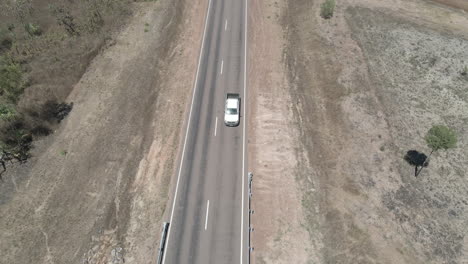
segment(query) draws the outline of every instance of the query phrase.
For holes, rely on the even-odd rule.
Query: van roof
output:
[[[227,108],[237,108],[237,101],[239,100],[235,99],[228,99],[227,102]]]

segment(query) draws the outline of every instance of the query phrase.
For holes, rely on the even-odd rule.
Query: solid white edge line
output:
[[[175,206],[177,200],[178,188],[184,159],[185,151],[188,135],[190,128],[190,123],[192,114],[194,99],[196,92],[199,72],[203,50],[206,32],[208,22],[209,18],[211,4],[211,0],[209,0],[209,4],[205,21],[204,30],[202,38],[202,43],[199,56],[197,69],[196,74],[193,91],[191,104],[189,113],[189,117],[184,142],[180,165],[178,175],[174,197],[169,225],[167,238],[166,245],[169,245],[170,236],[173,222],[173,218]],[[167,250],[170,248],[166,248],[164,254],[162,263],[164,264],[167,254]]]
[[[222,60],[220,73],[222,76],[223,70],[223,62],[225,61]]]
[[[217,129],[218,117],[216,117],[215,126],[214,136],[216,136],[217,132]]]
[[[247,63],[247,25],[248,17],[247,8],[248,2],[245,0],[245,23],[244,46],[244,108],[243,110],[244,114],[243,123],[244,121],[243,132],[243,148],[242,171],[241,175],[242,179],[242,196],[241,219],[241,230],[240,253],[240,264],[244,263],[243,262],[243,240],[244,224],[243,226],[244,218],[244,188],[245,158],[245,142],[246,120],[246,110],[247,106],[246,83],[246,77],[247,69],[246,71]]]
[[[207,226],[209,213],[209,200],[207,200],[207,206],[206,215],[205,226],[205,230],[207,230]]]

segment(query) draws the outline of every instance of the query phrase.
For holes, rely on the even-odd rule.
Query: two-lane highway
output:
[[[248,228],[246,220],[248,219],[247,205],[245,149],[246,139],[245,117],[247,102],[245,95],[246,85],[247,0],[209,0],[199,60],[186,132],[173,200],[166,246],[163,263],[169,264],[176,263],[248,263]],[[224,105],[227,92],[239,93],[241,97],[241,121],[239,127],[225,127],[224,122]]]

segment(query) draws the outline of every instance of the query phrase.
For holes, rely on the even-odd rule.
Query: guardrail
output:
[[[158,262],[156,263],[160,264],[162,263],[164,252],[167,235],[168,227],[169,227],[169,223],[168,222],[164,222],[163,224],[161,237],[158,256]]]
[[[248,249],[249,247],[248,256],[248,263],[250,264],[251,262],[251,252],[252,252],[254,248],[251,245],[251,233],[254,230],[251,224],[251,216],[254,212],[251,208],[252,188],[252,184],[253,176],[252,172],[249,172],[248,175],[248,210],[249,214],[248,219],[249,235],[248,240]]]

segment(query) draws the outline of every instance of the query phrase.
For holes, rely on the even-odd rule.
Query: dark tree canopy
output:
[[[404,157],[405,161],[407,161],[410,165],[417,166],[422,166],[427,167],[428,163],[426,162],[427,158],[427,156],[423,153],[421,153],[415,150],[409,150]]]
[[[429,161],[427,155],[424,154],[415,150],[409,150],[404,157],[404,160],[410,164],[411,165],[415,167],[415,176],[417,177],[424,167],[426,167],[429,165]]]

